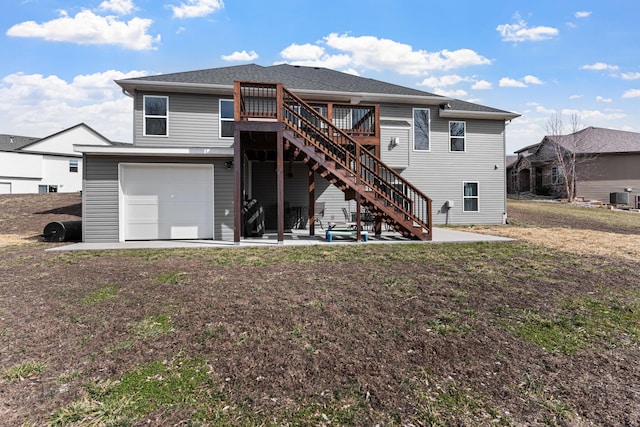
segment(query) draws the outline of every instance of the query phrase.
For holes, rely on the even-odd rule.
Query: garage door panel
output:
[[[124,216],[125,240],[178,239],[200,239],[213,237],[213,170],[210,165],[204,166],[155,166],[125,165],[123,176]]]

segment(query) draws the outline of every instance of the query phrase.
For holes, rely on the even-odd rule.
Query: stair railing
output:
[[[431,234],[432,230],[432,203],[431,199],[369,151],[309,105],[280,84],[268,83],[236,82],[234,94],[236,101],[236,120],[275,120],[284,122],[288,128],[322,153],[327,157],[356,178],[356,186],[363,184],[397,212],[403,214],[407,220],[411,220]]]

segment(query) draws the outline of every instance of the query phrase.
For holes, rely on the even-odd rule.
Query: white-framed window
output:
[[[414,151],[430,151],[430,110],[427,108],[413,108],[413,147]]]
[[[463,182],[463,212],[479,212],[479,182]]]
[[[219,134],[220,138],[234,138],[234,104],[232,99],[219,99]]]
[[[449,121],[449,128],[450,150],[452,152],[466,152],[466,122],[462,121]]]
[[[70,160],[69,161],[69,172],[73,173],[77,173],[78,171],[78,163],[79,163],[77,159],[72,159]]]
[[[553,166],[551,169],[551,183],[554,185],[563,183],[563,177],[562,166]]]
[[[169,100],[167,96],[144,95],[143,98],[144,107],[143,116],[143,135],[148,136],[168,136],[168,122]]]

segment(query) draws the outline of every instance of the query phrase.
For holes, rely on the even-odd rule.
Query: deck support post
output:
[[[309,228],[309,236],[315,236],[315,214],[316,216],[315,207],[315,173],[310,166],[308,169],[308,206]]]
[[[281,129],[277,131],[277,157],[276,170],[277,192],[277,238],[278,244],[284,244],[284,215],[285,217],[284,200],[284,139],[283,132]]]
[[[242,224],[242,156],[241,133],[237,125],[234,131],[234,150],[233,165],[234,183],[233,187],[234,197],[234,201],[233,205],[234,209],[234,244],[239,245],[241,240]]]

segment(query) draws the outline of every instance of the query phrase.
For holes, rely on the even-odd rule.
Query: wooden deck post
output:
[[[360,191],[356,189],[356,241],[360,242],[362,240],[361,227],[361,198]],[[356,188],[360,188],[359,187],[361,183],[360,179],[361,175],[361,156],[360,147],[361,146],[357,145],[355,151],[355,160],[354,158],[356,177],[355,182]]]
[[[242,197],[242,160],[241,133],[237,125],[234,131],[234,147],[233,168],[234,182],[233,186],[234,196],[234,242],[237,246],[240,244],[242,228],[242,206],[243,202]]]
[[[309,232],[309,236],[315,236],[315,214],[316,216],[315,207],[315,173],[310,166],[308,169],[308,188],[309,192],[308,194]]]
[[[284,150],[283,131],[279,130],[277,133],[277,158],[276,169],[277,191],[277,238],[278,244],[284,244],[284,218],[285,214],[284,203]]]

